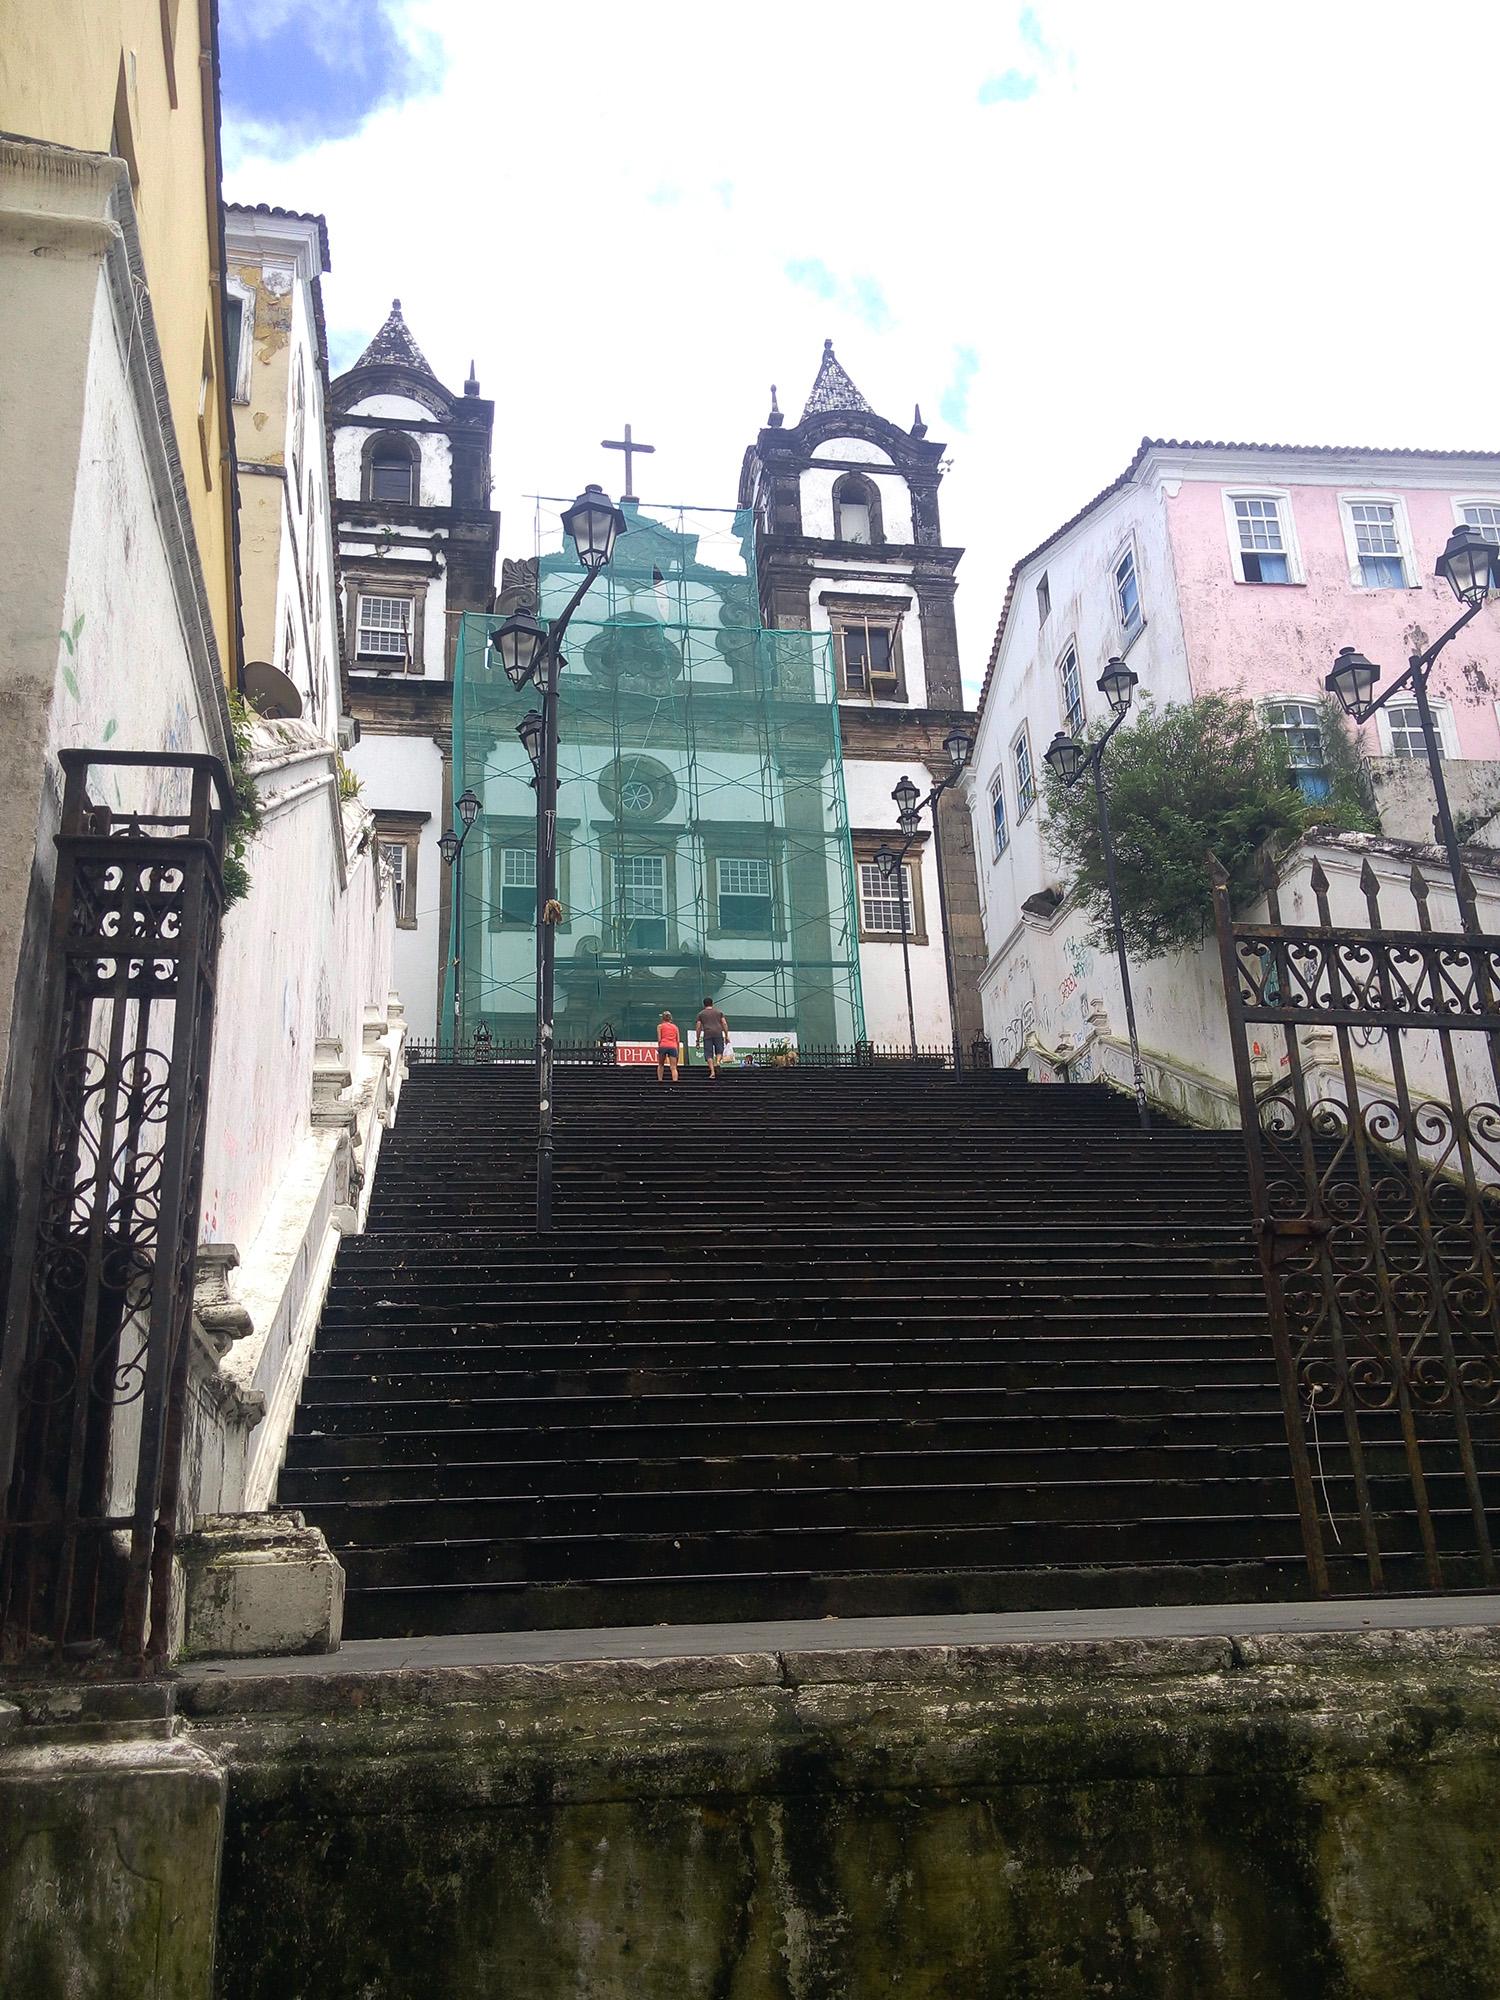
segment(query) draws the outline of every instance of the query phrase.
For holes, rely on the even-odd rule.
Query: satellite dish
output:
[[[251,661],[246,664],[244,671],[244,690],[247,700],[263,718],[270,720],[300,718],[304,712],[302,696],[290,678],[278,669],[264,661]]]

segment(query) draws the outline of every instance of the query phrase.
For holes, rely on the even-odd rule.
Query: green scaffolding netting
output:
[[[663,1007],[687,1029],[708,994],[726,1011],[740,1048],[795,1037],[802,1045],[847,1046],[863,1038],[855,885],[828,635],[761,626],[750,514],[627,502],[627,531],[568,628],[560,686],[557,927],[555,1024],[558,1043],[652,1039]],[[512,690],[487,646],[498,617],[464,616],[455,661],[453,795],[472,786],[482,806],[461,858],[442,1018],[444,1039],[486,1031],[497,1042],[529,1042],[534,1032],[536,983],[535,791],[516,725],[537,697]],[[556,618],[581,576],[560,529],[560,504],[538,508],[538,615]]]

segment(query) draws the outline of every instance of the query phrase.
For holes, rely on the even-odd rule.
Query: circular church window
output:
[[[620,819],[657,823],[671,813],[677,801],[677,785],[669,768],[657,759],[640,754],[626,753],[608,765],[598,779],[600,795],[608,811]]]

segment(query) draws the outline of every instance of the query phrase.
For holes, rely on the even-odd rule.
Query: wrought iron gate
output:
[[[1380,881],[1366,858],[1359,881],[1368,926],[1334,925],[1327,877],[1316,861],[1309,877],[1317,924],[1283,923],[1275,867],[1266,867],[1267,924],[1235,923],[1222,870],[1214,869],[1216,923],[1255,1214],[1304,1547],[1313,1591],[1458,1587],[1496,1582],[1491,1516],[1500,1500],[1500,1354],[1496,1354],[1500,1244],[1500,938],[1479,933],[1471,885],[1461,899],[1462,931],[1434,930],[1428,883],[1413,866],[1409,928],[1387,929]]]
[[[65,785],[32,1116],[37,1135],[22,1191],[0,1372],[0,1637],[14,1650],[43,1639],[59,1649],[115,1646],[137,1664],[166,1646],[188,1362],[214,992],[223,896],[220,870],[228,774],[214,757],[62,751]],[[102,804],[105,790],[132,804]]]

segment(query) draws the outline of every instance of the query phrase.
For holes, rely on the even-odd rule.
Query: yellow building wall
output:
[[[219,287],[220,171],[216,93],[217,38],[214,0],[4,0],[0,8],[0,131],[93,152],[120,152],[130,166],[141,243],[192,519],[220,655],[229,684],[234,686],[239,656],[229,416]]]

